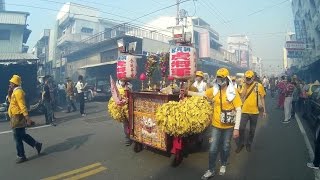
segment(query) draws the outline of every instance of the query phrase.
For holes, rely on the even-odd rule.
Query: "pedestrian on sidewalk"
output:
[[[67,96],[66,95],[67,103],[67,112],[70,113],[71,111],[71,106],[72,108],[72,112],[78,111],[77,110],[77,109],[75,105],[75,99],[74,92],[75,92],[74,88],[74,84],[70,78],[67,78],[66,88],[66,92]]]
[[[42,147],[42,143],[36,141],[33,137],[26,133],[26,129],[25,129],[27,125],[33,125],[34,123],[30,118],[28,114],[28,112],[25,101],[25,93],[21,87],[21,80],[20,76],[16,75],[12,75],[14,76],[10,79],[10,86],[8,91],[8,95],[10,103],[8,111],[8,114],[10,118],[10,123],[11,127],[13,130],[13,134],[16,145],[17,155],[18,159],[17,157],[16,163],[21,163],[27,161],[25,154],[23,141],[29,145],[37,150],[38,154],[40,154]]]
[[[219,174],[223,176],[226,172],[226,167],[228,159],[230,154],[231,144],[231,140],[232,136],[237,139],[239,135],[239,128],[241,117],[241,106],[242,104],[240,96],[236,89],[235,89],[229,76],[229,71],[225,68],[220,68],[216,74],[216,83],[213,87],[208,89],[202,93],[187,91],[188,96],[204,96],[210,100],[214,103],[214,108],[212,124],[212,129],[211,136],[209,140],[210,145],[209,152],[209,168],[200,179],[209,179],[215,175],[216,161],[218,154],[220,154],[221,164]]]
[[[51,125],[55,126],[55,124],[53,122],[53,113],[52,100],[52,96],[51,98],[52,93],[50,91],[49,80],[50,82],[50,76],[45,76],[44,79],[44,83],[45,83],[43,88],[42,97],[42,102],[44,106],[44,110],[45,120],[47,125],[51,124]]]
[[[285,89],[285,96],[284,107],[284,111],[285,119],[281,122],[284,123],[289,123],[291,120],[292,102],[293,98],[293,94],[295,87],[290,77],[289,78],[288,76],[287,81]]]
[[[86,116],[85,111],[85,102],[84,95],[85,89],[87,85],[88,84],[84,84],[83,77],[84,76],[80,75],[79,74],[78,81],[75,87],[76,87],[78,95],[80,106],[80,115],[81,113],[82,117],[85,117]]]
[[[245,144],[248,152],[251,152],[251,148],[253,141],[258,120],[260,112],[259,111],[259,100],[261,101],[263,113],[263,117],[265,118],[267,114],[266,115],[265,97],[266,93],[264,88],[262,84],[258,82],[255,81],[254,71],[249,70],[245,72],[245,84],[240,91],[240,94],[243,102],[242,111],[241,121],[239,131],[239,137],[237,145],[236,153],[240,153],[243,148]],[[245,132],[248,121],[250,125],[249,137],[245,138]]]

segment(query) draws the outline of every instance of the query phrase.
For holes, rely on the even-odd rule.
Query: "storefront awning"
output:
[[[88,65],[78,68],[80,69],[84,69],[96,67],[107,65],[115,64],[118,62],[116,61],[111,61],[102,63]]]

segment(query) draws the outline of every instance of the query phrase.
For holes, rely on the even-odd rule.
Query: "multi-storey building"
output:
[[[307,66],[316,61],[320,60],[320,1],[316,0],[292,0],[292,8],[294,20],[296,39],[298,41],[304,42],[306,44],[306,48],[303,59],[302,58],[301,64],[295,64],[293,65]],[[301,62],[296,62],[299,63]]]
[[[52,74],[52,61],[48,61],[50,37],[51,30],[49,29],[44,29],[41,34],[40,37],[40,38],[33,49],[33,54],[37,56],[39,58],[38,75],[39,76],[44,76],[47,74]]]
[[[66,64],[66,59],[63,57],[76,47],[80,49],[86,44],[82,43],[88,38],[98,33],[109,30],[117,24],[115,23],[101,18],[98,9],[93,8],[91,7],[73,3],[67,3],[62,6],[57,16],[57,19],[54,30],[52,31],[50,39],[48,61],[53,61],[52,65],[55,72],[54,74],[57,79],[61,79],[65,76]],[[109,34],[105,34],[105,36],[109,36]]]
[[[31,32],[27,27],[27,18],[30,14],[26,12],[10,11],[0,11],[0,76],[3,83],[0,87],[0,101],[3,101],[7,93],[8,87],[6,84],[13,74],[17,74],[23,77],[23,82],[28,82],[22,84],[23,87],[27,94],[26,99],[28,101],[30,97],[34,97],[36,94],[35,88],[36,86],[36,79],[37,57],[32,54],[27,53],[28,47],[26,44],[28,39]]]
[[[247,68],[251,68],[252,64],[252,50],[251,43],[249,39],[246,35],[232,35],[227,38],[228,50],[231,52],[235,53],[236,57],[236,64],[240,65],[242,67]]]

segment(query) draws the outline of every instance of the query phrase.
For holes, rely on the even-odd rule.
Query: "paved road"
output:
[[[200,179],[201,175],[207,168],[208,155],[206,146],[201,152],[191,154],[177,169],[169,166],[169,158],[154,152],[147,150],[135,154],[131,147],[124,146],[123,132],[121,124],[115,122],[106,115],[104,102],[94,102],[87,105],[88,116],[83,118],[77,113],[68,114],[62,113],[56,113],[58,126],[54,127],[46,127],[27,130],[30,134],[44,143],[42,155],[37,156],[35,150],[25,146],[26,153],[31,161],[19,165],[15,164],[15,150],[13,138],[7,123],[0,123],[0,180],[9,180],[66,179],[78,179],[85,178],[91,180],[98,180],[113,179],[118,180],[135,179]],[[289,124],[282,124],[283,114],[281,110],[275,109],[275,100],[267,99],[269,116],[268,120],[261,120],[258,125],[255,141],[252,152],[248,153],[244,150],[239,154],[234,153],[234,142],[226,176],[217,176],[212,179],[259,180],[307,180],[315,179],[314,172],[305,166],[309,156],[304,139],[295,121]],[[43,117],[32,117],[39,124],[44,123]]]

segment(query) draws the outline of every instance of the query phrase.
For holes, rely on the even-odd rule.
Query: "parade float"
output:
[[[171,48],[169,53],[152,54],[148,56],[144,67],[145,71],[139,77],[142,83],[140,91],[131,91],[127,86],[125,92],[120,93],[117,89],[111,77],[111,90],[113,95],[108,104],[108,111],[112,118],[119,122],[128,120],[130,139],[134,142],[133,149],[136,152],[141,152],[145,147],[159,150],[171,156],[171,166],[178,166],[182,161],[184,156],[188,154],[188,149],[191,145],[201,147],[202,139],[201,133],[203,133],[210,123],[212,112],[212,107],[206,99],[202,97],[185,97],[185,92],[188,80],[195,76],[197,60],[196,50],[191,45],[190,41],[186,41],[183,33],[179,38],[184,40],[178,43],[175,47]],[[127,52],[123,52],[119,57],[117,63],[117,79],[127,82],[137,77],[137,69],[135,56]],[[153,78],[155,70],[160,72],[161,78],[155,79]],[[180,83],[177,86],[176,82]]]

